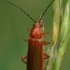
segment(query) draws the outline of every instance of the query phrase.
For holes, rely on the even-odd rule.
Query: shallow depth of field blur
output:
[[[23,39],[28,39],[29,37],[29,31],[28,33],[27,28],[31,28],[34,22],[21,11],[19,9],[8,3],[4,0],[0,0],[0,70],[26,70],[26,64],[24,64],[21,60],[21,58],[27,54],[28,46],[27,42],[24,42]],[[37,21],[38,21],[41,14],[46,8],[52,0],[7,0],[17,5],[27,12],[31,17]],[[51,47],[52,45],[52,26],[53,14],[53,10],[52,5],[51,5],[45,14],[43,19],[44,23],[44,27],[45,31],[47,31],[50,33],[46,35],[45,38],[46,41],[50,42],[50,45],[47,45],[47,47]],[[70,47],[68,47],[67,51],[62,62],[62,64],[60,70],[70,70]],[[46,46],[45,48],[44,46],[46,52],[47,49]],[[69,44],[67,46],[70,46],[70,41]]]

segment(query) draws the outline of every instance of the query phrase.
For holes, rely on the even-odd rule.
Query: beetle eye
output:
[[[39,26],[42,27],[42,24]]]

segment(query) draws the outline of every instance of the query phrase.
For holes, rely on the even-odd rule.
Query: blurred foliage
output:
[[[65,7],[63,10],[63,1],[61,0],[55,0],[54,4],[52,5],[54,5],[53,8],[54,12],[53,25],[53,36],[52,34],[53,42],[53,46],[51,48],[50,52],[50,56],[49,61],[47,66],[47,70],[60,70],[60,67],[62,63],[63,57],[64,59],[64,54],[66,53],[67,49],[69,46],[66,45],[69,43],[70,35],[70,26],[69,13],[69,0],[66,1]]]

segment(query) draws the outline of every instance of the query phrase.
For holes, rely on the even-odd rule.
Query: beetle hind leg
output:
[[[27,59],[27,55],[22,58],[21,59],[26,65],[27,63],[27,62],[23,60]]]
[[[44,57],[46,58],[43,59],[46,59],[50,57],[48,54],[44,53]]]

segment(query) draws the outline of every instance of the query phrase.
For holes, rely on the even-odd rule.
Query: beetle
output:
[[[6,0],[4,0],[11,4],[15,6],[25,13],[34,23],[32,28],[27,30],[30,32],[29,39],[26,40],[25,38],[24,41],[28,42],[28,51],[27,55],[22,58],[22,60],[25,64],[26,63],[27,67],[27,70],[44,70],[44,56],[46,59],[49,58],[49,55],[45,53],[44,53],[43,49],[43,45],[45,45],[50,44],[50,43],[42,40],[42,37],[46,34],[48,34],[48,32],[44,32],[44,34],[41,29],[42,26],[41,21],[45,13],[49,7],[54,1],[54,0],[50,3],[43,13],[38,22],[37,22],[31,17],[30,16],[29,14],[28,14],[18,6]],[[25,62],[24,60],[27,59],[27,61]]]

